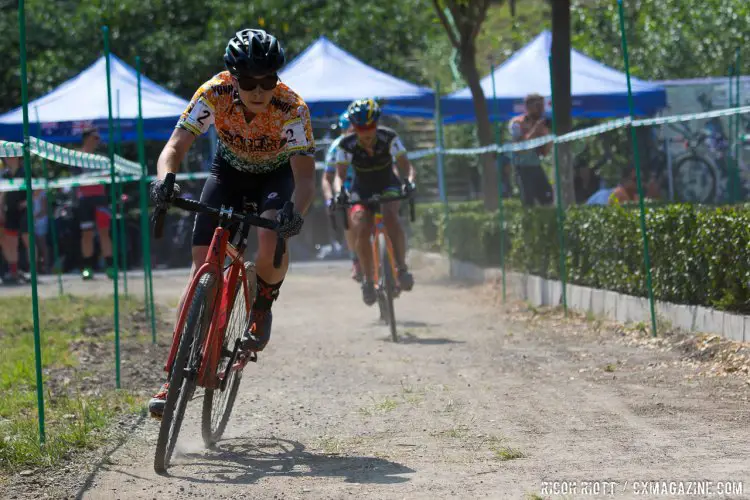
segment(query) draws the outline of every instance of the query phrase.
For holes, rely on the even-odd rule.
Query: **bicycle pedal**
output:
[[[248,362],[257,362],[258,357],[256,352],[252,351],[241,353],[237,356],[236,360],[232,366],[233,369],[240,370],[244,369],[244,368]]]

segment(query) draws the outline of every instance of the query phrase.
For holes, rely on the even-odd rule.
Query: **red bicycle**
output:
[[[215,215],[219,220],[205,261],[192,278],[174,331],[171,349],[164,369],[168,372],[169,389],[161,421],[153,468],[162,474],[169,466],[187,406],[197,386],[205,388],[202,412],[202,438],[209,448],[221,438],[228,422],[242,377],[242,371],[249,361],[257,362],[257,352],[240,352],[240,340],[247,328],[256,291],[256,277],[254,264],[243,260],[250,228],[255,226],[277,231],[280,223],[260,217],[252,204],[245,207],[246,213],[236,212],[229,208],[216,209],[197,201],[176,197],[170,204],[185,210]],[[166,207],[159,206],[155,213],[154,237],[159,238],[162,232]],[[274,256],[274,266],[278,268],[286,249],[285,240],[279,235]],[[294,205],[289,201],[283,208],[282,219],[291,217]],[[230,243],[230,227],[238,225],[238,243]],[[170,193],[174,184],[175,174],[169,173],[164,183]]]

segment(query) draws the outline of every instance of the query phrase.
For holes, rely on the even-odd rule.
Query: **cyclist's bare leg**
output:
[[[273,267],[273,259],[275,252],[277,241],[277,235],[274,231],[258,228],[258,236],[259,246],[255,262],[256,270],[258,277],[269,284],[276,284],[283,280],[287,272],[289,261],[289,252],[287,251],[282,260],[281,266],[277,269]],[[264,218],[272,220],[276,220],[276,210],[269,210],[260,215]]]
[[[371,283],[373,281],[374,271],[371,241],[373,218],[371,214],[362,209],[358,209],[351,214],[350,230],[355,239],[355,243],[354,247],[360,262],[365,280]]]
[[[389,237],[392,243],[397,267],[402,268],[405,264],[405,234],[398,217],[399,201],[382,204],[382,211],[384,219],[384,224]]]
[[[257,279],[257,294],[251,312],[249,329],[243,337],[242,350],[262,351],[270,339],[272,319],[271,308],[278,295],[289,265],[289,255],[288,246],[279,268],[275,268],[273,264],[278,238],[277,233],[266,229],[258,228],[258,239],[259,245],[255,260]],[[276,219],[276,210],[268,210],[260,216],[272,220]]]
[[[30,247],[29,238],[29,234],[27,233],[22,233],[21,235],[21,239],[24,245],[26,250],[26,255],[29,263],[31,260]],[[37,256],[39,252],[39,247],[37,245]]]
[[[2,242],[3,254],[7,262],[11,268],[11,274],[14,268],[16,273],[19,259],[18,250],[18,234],[14,232],[5,231]]]
[[[90,229],[86,229],[81,231],[81,256],[85,262],[94,255],[94,228]]]
[[[344,230],[345,239],[347,244],[347,249],[352,252],[356,252],[356,240],[355,235],[350,226],[349,228]],[[341,179],[337,176],[335,176],[333,184],[333,188],[334,192],[340,192],[342,187]]]
[[[108,228],[98,228],[98,232],[100,240],[101,249],[101,253],[104,258],[112,257],[112,243],[109,232]],[[93,237],[93,231],[92,233],[92,239]]]
[[[351,228],[345,230],[345,238],[347,245],[347,249],[351,251],[356,252],[356,238],[354,232]]]

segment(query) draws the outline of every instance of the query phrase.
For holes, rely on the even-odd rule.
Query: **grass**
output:
[[[363,440],[357,437],[349,438],[341,438],[330,436],[324,436],[317,439],[316,448],[322,450],[327,455],[342,455],[354,448],[362,444]]]
[[[319,439],[318,448],[322,449],[326,455],[336,455],[341,454],[344,448],[343,443],[341,440],[334,437],[330,437],[326,436]]]
[[[520,450],[506,446],[494,446],[491,450],[494,454],[494,456],[497,460],[504,461],[512,460],[526,457],[525,454],[520,451]]]
[[[449,398],[444,407],[443,412],[448,413],[456,411],[456,410],[458,406],[456,402],[451,398]]]
[[[424,400],[424,390],[417,390],[413,385],[407,384],[406,385],[402,379],[401,383],[402,391],[402,397],[407,404],[416,405],[420,403]]]
[[[635,329],[644,334],[649,332],[649,328],[645,321],[638,321],[634,326]]]
[[[496,436],[492,436],[487,440],[490,445],[489,448],[496,460],[503,461],[507,461],[516,459],[525,458],[526,456],[523,452],[518,449],[503,444],[503,438]]]
[[[376,404],[375,407],[376,410],[386,413],[391,411],[398,407],[398,403],[396,400],[386,397],[384,400]]]
[[[30,298],[14,297],[0,299],[0,368],[0,451],[0,473],[8,473],[22,469],[56,465],[73,451],[92,447],[103,438],[102,431],[113,416],[123,411],[136,412],[140,403],[126,391],[102,391],[101,395],[91,396],[79,394],[54,394],[47,388],[44,395],[46,427],[46,444],[39,445],[37,410],[36,380],[31,303]],[[112,299],[108,297],[92,297],[80,298],[65,296],[40,301],[40,323],[43,371],[45,385],[49,378],[50,370],[68,367],[78,368],[76,356],[68,350],[72,341],[86,338],[84,328],[94,320],[109,321],[112,315]],[[128,310],[134,310],[137,306],[133,300],[121,298]],[[99,332],[101,341],[111,336],[111,332]],[[80,369],[77,376],[83,376],[86,370]]]
[[[459,425],[459,426],[434,433],[433,436],[443,437],[456,439],[463,438],[468,435],[469,430],[468,426]]]
[[[424,401],[424,396],[421,394],[405,394],[407,395],[403,395],[403,398],[406,403],[413,405],[417,405],[422,402]]]
[[[398,401],[390,397],[386,397],[382,400],[377,402],[373,399],[374,404],[370,406],[367,406],[359,408],[359,413],[364,416],[372,416],[377,413],[388,413],[396,409],[399,405]]]

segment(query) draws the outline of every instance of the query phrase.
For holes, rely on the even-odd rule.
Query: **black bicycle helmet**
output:
[[[236,33],[234,37],[229,40],[224,57],[225,65],[229,72],[236,77],[250,76],[254,77],[272,74],[278,71],[285,64],[285,53],[280,43],[275,37],[260,29],[244,29]]]

